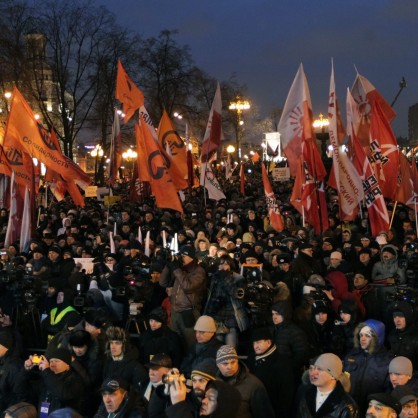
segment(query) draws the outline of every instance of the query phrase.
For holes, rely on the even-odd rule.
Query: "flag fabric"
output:
[[[225,165],[225,177],[228,181],[231,178],[232,174],[231,158],[230,154],[228,154],[227,159]]]
[[[136,110],[140,108],[144,103],[144,96],[140,89],[135,85],[124,69],[119,58],[118,63],[116,86],[116,99],[120,101],[123,105],[123,112],[125,115],[124,120],[126,124],[134,114]]]
[[[264,189],[266,200],[266,205],[268,209],[268,213],[270,224],[277,232],[281,232],[284,228],[284,223],[283,218],[280,212],[278,204],[272,188],[265,168],[264,163],[261,164],[262,172],[262,176]]]
[[[253,163],[257,163],[259,161],[260,157],[258,153],[259,152],[255,152],[253,156],[252,155],[251,159]]]
[[[413,175],[411,167],[407,158],[401,151],[399,154],[399,172],[397,181],[397,185],[394,200],[400,202],[413,209],[415,209],[415,203],[417,196],[414,186]]]
[[[143,133],[143,130],[137,122],[135,125],[136,138],[137,150],[137,170],[138,168],[137,174],[140,181],[144,181],[151,182],[151,177],[148,168],[147,155],[147,151],[145,145],[145,141]]]
[[[383,194],[385,198],[393,199],[395,195],[397,183],[397,178],[399,163],[399,153],[397,141],[389,122],[380,106],[380,102],[376,102],[371,110],[370,131],[370,153],[369,158],[376,174]]]
[[[302,202],[302,195],[304,179],[304,169],[301,161],[296,173],[292,192],[290,198],[290,202],[301,215],[304,216],[304,212]]]
[[[1,152],[0,159],[1,157],[0,172],[2,173],[11,176],[12,169],[15,173],[15,179],[17,183],[25,187],[26,186],[30,187],[32,178],[32,167],[33,163],[32,159],[20,142],[15,140],[9,135],[5,135]]]
[[[15,173],[13,170],[11,178],[11,185],[10,190],[11,196],[9,217],[4,245],[6,248],[17,241],[20,237],[22,222],[23,199],[20,193],[20,187],[17,183],[15,179]]]
[[[375,174],[365,152],[356,135],[355,130],[359,123],[360,115],[359,116],[357,105],[349,90],[347,90],[347,131],[350,137],[351,154],[353,159],[353,163],[362,180],[363,186],[364,198],[368,212],[371,231],[373,236],[377,236],[381,230],[389,230],[389,217],[384,197]]]
[[[217,150],[221,142],[222,132],[222,128],[221,124],[222,120],[222,104],[220,84],[218,83],[214,98],[212,104],[204,137],[202,144],[201,151],[201,161],[205,162],[209,161],[211,157]]]
[[[141,116],[140,119],[140,127],[142,131],[142,136],[144,144],[145,155],[147,156],[147,166],[150,178],[150,183],[152,191],[156,199],[157,208],[170,208],[176,210],[181,213],[183,213],[183,209],[180,200],[178,196],[176,187],[170,174],[167,164],[167,160],[163,154],[159,145],[154,139]]]
[[[32,220],[31,201],[29,189],[26,185],[25,189],[23,209],[22,216],[22,221],[20,235],[20,251],[23,252],[28,250],[30,241],[32,236]],[[30,193],[34,194],[34,190]]]
[[[173,124],[166,111],[164,110],[158,129],[158,138],[159,142],[164,150],[169,149],[168,153],[171,158],[171,163],[176,166],[178,171],[184,180],[186,179],[188,170],[187,166],[187,162],[186,147],[184,142],[175,129]]]
[[[244,195],[245,195],[245,172],[244,165],[245,164],[241,163],[240,168],[240,193]]]
[[[341,220],[353,220],[358,212],[359,205],[364,196],[362,184],[360,177],[347,154],[342,148],[342,139],[345,134],[342,124],[335,87],[334,70],[332,65],[328,109],[329,133],[330,143],[333,149],[333,164],[328,183],[332,187],[338,191],[340,214]]]
[[[122,139],[119,120],[119,116],[116,109],[115,109],[113,126],[112,127],[111,146],[110,161],[109,178],[109,182],[113,187],[116,181],[119,177],[119,170],[122,164]]]
[[[317,147],[313,142],[315,138],[312,125],[313,123],[311,100],[307,80],[301,63],[290,89],[278,127],[281,138],[282,149],[287,158],[292,177],[296,175],[299,165],[299,160],[302,153],[306,152],[309,160],[311,160],[318,155],[315,161],[309,161],[309,165],[314,164],[309,170],[313,174],[318,171],[315,176],[317,180],[321,180],[325,177],[326,172],[318,151],[314,152],[314,149],[303,149],[303,143],[309,140],[316,149]],[[323,167],[315,168],[315,162]]]
[[[363,147],[368,147],[370,142],[369,138],[370,134],[371,116],[372,110],[376,104],[378,104],[387,120],[391,122],[396,115],[394,111],[375,87],[371,84],[369,80],[357,73],[357,75],[351,90],[351,94],[358,108],[359,117],[354,128],[356,136]]]
[[[10,206],[10,193],[8,193],[10,185],[10,176],[4,174],[0,174],[0,208],[5,208],[8,210]]]
[[[144,105],[142,105],[139,110],[139,116],[141,116],[149,130],[152,135],[157,142],[158,140],[158,138],[155,127],[149,114],[147,110]]]
[[[201,164],[201,168],[200,185],[207,189],[209,198],[217,201],[222,199],[226,199],[226,198],[212,170],[210,164],[205,162]]]

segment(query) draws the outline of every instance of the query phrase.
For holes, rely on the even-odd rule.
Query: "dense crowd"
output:
[[[354,221],[340,221],[334,195],[329,196],[329,227],[318,236],[287,203],[289,190],[286,185],[276,185],[286,228],[279,233],[270,226],[264,197],[259,195],[258,179],[247,186],[247,198],[237,193],[235,186],[226,187],[227,200],[215,202],[204,199],[200,189],[189,190],[183,203],[184,214],[156,208],[151,198],[136,204],[123,199],[111,206],[90,198],[82,209],[65,200],[40,209],[36,233],[27,249],[20,251],[18,242],[0,251],[0,408],[9,417],[164,417],[173,418],[202,416],[252,418],[323,417],[417,417],[418,381],[418,337],[416,319],[418,279],[418,245],[414,210],[397,205],[390,229],[372,237],[366,211]],[[7,210],[0,210],[3,241],[8,219]]]

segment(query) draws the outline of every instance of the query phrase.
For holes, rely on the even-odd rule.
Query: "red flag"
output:
[[[157,207],[162,208],[170,208],[183,213],[183,209],[175,186],[171,177],[167,166],[167,162],[160,149],[159,144],[155,141],[141,117],[140,118],[141,126],[146,154],[147,158],[147,165],[151,181],[151,188],[156,200]]]
[[[264,163],[261,163],[263,184],[266,200],[266,204],[268,209],[270,224],[277,232],[281,232],[284,228],[284,223],[282,215],[280,213],[279,207],[276,200],[274,193],[268,178]]]
[[[253,163],[257,163],[259,161],[260,157],[258,153],[259,152],[255,152],[253,156],[252,155],[251,159]]]
[[[120,60],[118,60],[118,65],[116,87],[116,93],[115,97],[123,104],[123,111],[125,115],[124,120],[126,124],[134,114],[136,110],[140,108],[144,103],[144,96],[140,89],[136,86],[128,75],[125,71],[122,65]]]
[[[359,115],[356,103],[348,89],[347,94],[347,130],[350,137],[350,147],[352,147],[351,154],[353,157],[353,163],[362,180],[366,206],[367,206],[371,231],[373,236],[377,236],[381,230],[389,230],[389,218],[385,201],[378,181],[364,150],[356,136],[354,127],[358,126]]]
[[[304,180],[304,172],[303,165],[302,161],[301,161],[297,170],[294,182],[292,193],[290,198],[290,202],[301,215],[303,215],[302,197],[302,193]]]
[[[335,188],[338,192],[341,220],[353,220],[358,212],[359,204],[362,200],[364,196],[362,182],[359,176],[347,154],[342,147],[342,140],[345,134],[339,110],[335,87],[334,70],[332,65],[328,110],[329,132],[330,142],[333,148],[333,164],[328,183],[331,187]]]
[[[394,199],[395,200],[415,209],[415,202],[417,195],[414,188],[414,184],[412,170],[407,158],[401,151],[399,154],[399,167],[398,182]]]
[[[245,164],[241,163],[240,170],[240,190],[241,194],[245,195],[245,174],[244,165]]]
[[[114,120],[112,128],[110,164],[109,175],[109,181],[112,186],[115,186],[116,181],[119,177],[119,170],[122,164],[122,138],[120,128],[119,120],[119,116],[115,108]]]
[[[283,151],[286,155],[292,176],[296,175],[299,165],[300,156],[303,154],[310,174],[317,180],[321,180],[326,176],[326,172],[319,154],[315,141],[315,135],[313,129],[312,105],[307,81],[301,64],[299,68],[289,92],[279,124],[278,129],[281,135],[281,142]],[[309,142],[309,147],[303,148],[303,144]]]
[[[221,116],[222,112],[222,105],[221,92],[219,83],[218,83],[214,98],[212,104],[204,137],[201,149],[201,161],[204,162],[209,161],[211,157],[217,150],[221,142],[222,133],[222,129],[221,124],[222,120]]]

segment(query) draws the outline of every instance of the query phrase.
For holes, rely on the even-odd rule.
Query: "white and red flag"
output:
[[[267,208],[268,208],[268,213],[270,224],[277,232],[281,232],[284,228],[284,223],[283,218],[280,212],[278,204],[272,188],[263,162],[261,164],[262,172],[262,176]]]
[[[201,168],[200,185],[206,188],[208,192],[209,198],[217,201],[222,199],[226,199],[221,187],[212,170],[210,164],[205,162],[201,164]]]
[[[222,120],[222,106],[221,91],[219,83],[218,83],[214,98],[212,104],[204,137],[203,140],[201,150],[201,161],[206,162],[210,160],[212,155],[216,152],[221,142],[222,134],[222,128],[221,124]]]
[[[359,204],[363,199],[364,195],[361,179],[347,154],[343,149],[342,145],[345,134],[339,109],[335,86],[334,69],[332,64],[328,109],[329,133],[330,143],[333,150],[333,163],[328,182],[329,186],[337,190],[339,199],[340,213],[341,220],[353,220],[358,212]]]
[[[383,194],[380,188],[379,183],[368,158],[355,133],[355,127],[358,126],[360,116],[358,112],[358,107],[349,90],[347,90],[347,132],[350,138],[350,153],[352,156],[352,160],[355,167],[362,180],[363,186],[364,197],[368,212],[371,231],[373,236],[377,236],[381,230],[389,230],[389,217]]]

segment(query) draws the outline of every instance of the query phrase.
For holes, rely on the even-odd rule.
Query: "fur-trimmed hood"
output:
[[[367,351],[372,354],[379,350],[383,346],[385,337],[385,325],[381,322],[373,319],[369,319],[364,322],[359,323],[356,327],[354,331],[354,347],[360,349],[361,349],[359,335],[362,328],[366,326],[370,327],[372,331],[372,340],[369,348]]]

